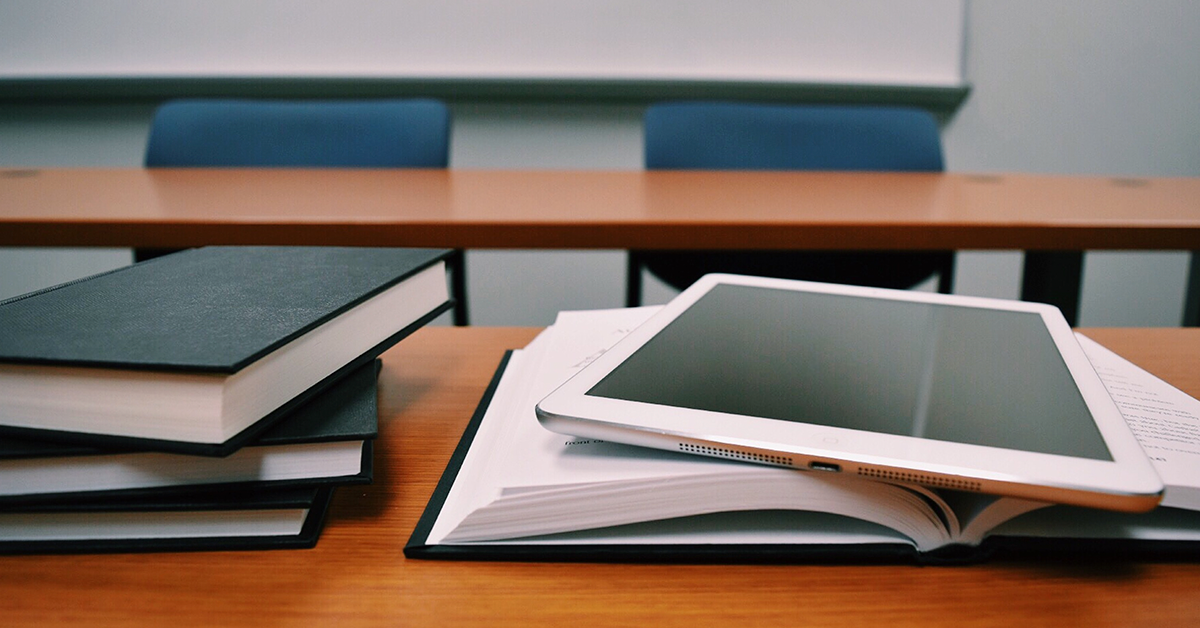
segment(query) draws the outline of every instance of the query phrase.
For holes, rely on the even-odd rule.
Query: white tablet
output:
[[[725,275],[707,275],[537,405],[538,419],[550,430],[576,436],[789,467],[1126,511],[1145,511],[1157,505],[1164,487],[1056,307],[1024,302]]]

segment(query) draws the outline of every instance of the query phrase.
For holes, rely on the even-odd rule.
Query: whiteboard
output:
[[[407,0],[5,0],[0,3],[0,79],[254,78],[328,78],[714,81],[890,85],[953,87],[963,85],[965,0]]]

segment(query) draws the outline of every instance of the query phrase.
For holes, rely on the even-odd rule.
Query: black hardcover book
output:
[[[315,545],[323,526],[334,489],[330,487],[293,487],[282,490],[266,490],[165,493],[116,499],[79,500],[0,507],[0,554],[197,551],[310,548]]]
[[[357,368],[450,307],[442,250],[315,247],[206,247],[165,256],[0,303],[0,429],[12,435],[109,447],[121,446],[223,456],[237,449],[325,385]]]
[[[0,504],[71,499],[89,499],[135,492],[150,492],[188,487],[210,490],[215,485],[246,487],[369,483],[372,478],[372,441],[377,434],[377,377],[380,361],[364,365],[319,392],[248,445],[223,458],[157,452],[119,451],[51,442],[0,437]]]
[[[694,503],[696,512],[705,512],[704,500],[725,492],[750,494],[759,489],[756,482],[722,485],[719,471],[694,490],[666,479],[623,490],[618,481],[572,486],[545,476],[545,487],[522,486],[490,503],[480,500],[478,476],[494,476],[515,459],[546,454],[545,447],[520,436],[495,443],[498,434],[512,434],[513,425],[504,422],[506,411],[490,415],[489,408],[502,397],[511,356],[506,356],[476,410],[404,549],[405,557],[419,559],[504,561],[722,563],[905,563],[959,565],[1000,558],[1096,560],[1194,560],[1200,557],[1200,511],[1161,507],[1150,513],[1128,514],[1059,506],[1030,509],[983,536],[978,544],[949,543],[926,547],[900,530],[871,522],[873,502],[859,503],[863,519],[836,513],[838,506],[824,501],[824,512],[798,494],[795,509],[712,510],[708,513],[600,527],[583,523],[573,530],[546,534],[502,534],[496,537],[451,538],[479,513],[491,524],[541,526],[550,518],[595,515],[607,510],[656,509],[658,504]],[[662,460],[659,452],[606,443],[615,459],[626,463],[642,454]],[[987,497],[945,495],[952,508],[989,503]],[[894,501],[901,486],[881,486],[879,512],[894,512],[883,501]],[[483,466],[466,471],[472,451],[491,451]],[[564,456],[589,455],[577,452],[599,441],[581,441]],[[488,422],[502,421],[500,429],[486,430]],[[435,534],[444,516],[450,524]],[[527,420],[536,422],[529,407]]]

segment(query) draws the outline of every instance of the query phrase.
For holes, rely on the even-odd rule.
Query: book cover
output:
[[[331,385],[242,449],[222,458],[155,452],[110,450],[51,442],[0,438],[0,503],[86,498],[140,491],[155,491],[166,487],[257,486],[370,483],[372,476],[372,441],[377,434],[377,375],[381,364],[377,359]]]
[[[92,553],[241,550],[310,548],[315,546],[325,521],[334,488],[295,487],[288,490],[195,492],[168,493],[119,499],[78,500],[40,504],[0,507],[0,554]]]
[[[1168,482],[1167,505],[1147,514],[1114,513],[765,466],[564,437],[541,430],[531,409],[536,400],[635,325],[636,313],[579,314],[563,317],[531,344],[508,357],[468,427],[404,552],[411,558],[494,560],[727,562],[904,562],[955,564],[1002,556],[1136,557],[1178,559],[1200,556],[1200,507],[1186,483]],[[1135,408],[1143,425],[1152,423],[1155,412],[1200,423],[1200,403],[1114,355],[1084,344],[1107,385],[1120,386],[1126,413]],[[1172,443],[1170,455],[1156,454],[1155,461],[1186,472],[1195,457]],[[1148,451],[1155,447],[1147,427],[1137,435]]]
[[[207,247],[173,254],[0,303],[0,430],[12,435],[106,447],[131,447],[223,456],[237,449],[324,386],[350,372],[449,308],[442,250],[317,247]]]

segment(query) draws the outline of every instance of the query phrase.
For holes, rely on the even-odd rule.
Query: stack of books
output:
[[[1161,506],[1149,513],[1126,514],[761,465],[564,436],[542,428],[535,415],[535,404],[651,316],[657,307],[613,310],[565,312],[529,345],[506,356],[463,436],[406,547],[407,557],[433,559],[671,562],[887,562],[962,563],[997,557],[1130,557],[1175,560],[1200,556],[1200,402],[1080,334],[1080,343],[1167,488]]]
[[[126,551],[309,547],[316,543],[335,486],[371,481],[373,439],[377,433],[376,381],[381,353],[449,308],[443,250],[308,247],[209,247],[182,252],[0,302],[0,553]]]

